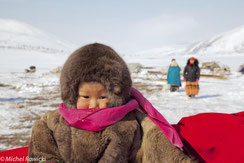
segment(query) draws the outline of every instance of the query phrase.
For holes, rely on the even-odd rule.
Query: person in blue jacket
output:
[[[174,92],[179,90],[179,88],[181,85],[180,73],[181,69],[178,65],[175,59],[172,59],[172,61],[169,67],[168,72],[167,79],[167,83],[171,86],[170,89],[171,92]]]

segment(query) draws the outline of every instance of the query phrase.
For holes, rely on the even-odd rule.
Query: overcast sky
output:
[[[154,48],[158,48],[169,45],[186,44],[201,40],[234,28],[244,25],[244,0],[151,0],[91,0],[87,1],[83,0],[0,0],[0,18],[7,19],[13,19],[24,22],[75,44],[82,45],[93,42],[101,42],[111,46],[121,53],[136,52]]]

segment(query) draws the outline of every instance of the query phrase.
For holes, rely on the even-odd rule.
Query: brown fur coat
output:
[[[48,160],[51,159],[56,159],[61,162],[74,163],[89,163],[102,162],[106,163],[111,162],[129,162],[133,161],[133,157],[140,146],[139,142],[135,144],[136,140],[140,140],[140,127],[135,117],[134,112],[129,113],[123,120],[117,123],[106,128],[105,130],[97,132],[88,131],[74,127],[68,125],[56,109],[55,111],[51,111],[45,114],[40,120],[35,123],[33,130],[30,144],[29,149],[29,157],[43,157]]]
[[[88,131],[73,127],[68,125],[60,114],[56,110],[48,112],[39,120],[35,124],[32,133],[32,135],[29,147],[29,157],[43,157],[48,160],[51,159],[56,159],[61,162],[72,163],[92,163],[98,162],[111,163],[118,162],[125,163],[129,162],[142,163],[161,163],[159,162],[168,163],[189,163],[194,161],[173,145],[168,140],[157,126],[145,115],[139,111],[135,110],[126,115],[124,119],[106,128],[105,130],[97,132]]]

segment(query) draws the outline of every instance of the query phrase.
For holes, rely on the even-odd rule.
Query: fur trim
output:
[[[194,65],[198,67],[199,63],[199,62],[196,58],[195,61],[193,65]],[[190,65],[190,59],[188,59],[186,66],[189,65]]]
[[[71,54],[65,63],[62,70],[60,80],[61,92],[61,96],[64,103],[67,108],[76,108],[76,104],[78,96],[78,88],[80,83],[85,82],[98,82],[102,84],[105,88],[107,92],[109,100],[108,107],[115,107],[120,106],[126,103],[130,96],[130,91],[132,83],[129,70],[126,64],[120,56],[111,48],[105,45],[97,43],[93,43],[80,48]]]

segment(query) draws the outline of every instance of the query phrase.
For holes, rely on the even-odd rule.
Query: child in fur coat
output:
[[[41,119],[36,122],[33,128],[29,148],[29,157],[34,158],[41,157],[46,159],[46,162],[51,161],[71,163],[91,163],[96,162],[103,163],[110,163],[119,162],[123,163],[130,162],[143,162],[147,163],[164,162],[168,163],[181,162],[194,162],[194,160],[182,152],[182,144],[177,134],[174,129],[153,107],[136,89],[132,88],[132,81],[127,66],[121,57],[111,48],[102,44],[94,43],[83,47],[75,51],[68,59],[64,65],[62,70],[60,79],[61,95],[63,101],[58,110],[50,111],[43,115]]]

